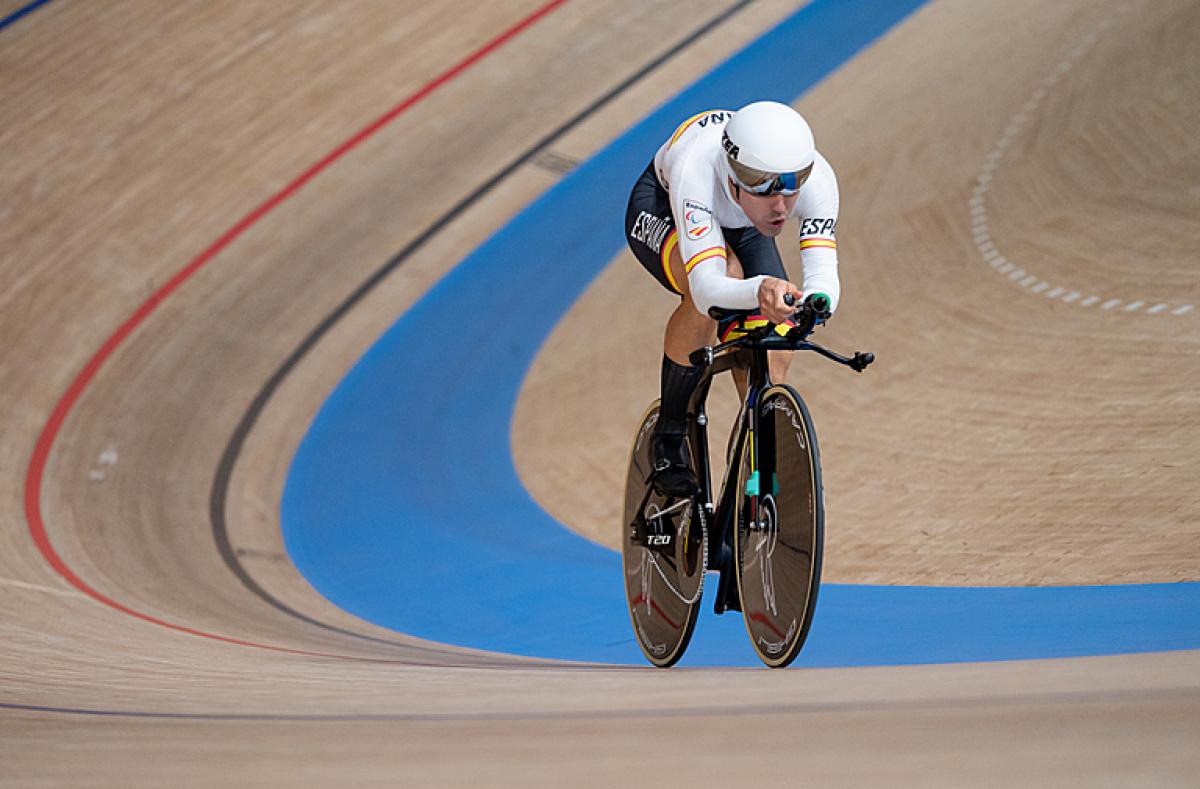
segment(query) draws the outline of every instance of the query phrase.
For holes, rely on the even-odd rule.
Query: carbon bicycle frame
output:
[[[757,329],[741,337],[695,351],[688,357],[692,364],[707,368],[689,402],[690,427],[689,436],[698,473],[698,480],[707,522],[712,524],[706,568],[721,572],[713,609],[718,615],[728,610],[741,610],[737,584],[734,579],[736,569],[733,542],[736,496],[743,494],[738,488],[737,477],[746,440],[751,439],[751,469],[760,469],[760,442],[752,440],[759,432],[758,398],[771,384],[768,361],[768,350],[812,351],[861,373],[875,360],[874,353],[856,351],[852,357],[845,357],[806,339],[813,330],[829,314],[819,315],[805,304],[796,314],[798,337],[771,333],[769,328]],[[721,373],[739,368],[748,370],[747,391],[739,413],[735,443],[721,486],[719,502],[713,503],[705,405],[712,379]],[[723,311],[728,318],[740,314],[735,311]]]
[[[707,569],[720,571],[720,580],[714,602],[714,611],[719,614],[731,609],[740,610],[737,587],[734,581],[733,518],[736,511],[736,496],[740,494],[737,477],[743,450],[748,437],[757,434],[759,418],[756,407],[760,394],[771,386],[766,349],[752,346],[714,358],[693,394],[689,406],[691,443],[697,468],[701,499],[712,528],[709,538],[709,553],[706,564]],[[720,489],[719,501],[713,501],[705,403],[713,378],[721,373],[739,368],[748,370],[747,392],[738,415],[734,444]],[[758,457],[751,458],[752,468],[759,468]],[[751,442],[752,451],[759,452],[758,442]]]

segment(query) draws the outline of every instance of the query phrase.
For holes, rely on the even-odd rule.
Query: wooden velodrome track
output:
[[[285,559],[277,506],[290,457],[322,400],[374,338],[459,259],[562,175],[673,93],[796,8],[785,2],[438,3],[55,2],[0,29],[0,265],[4,436],[0,482],[0,785],[712,784],[756,778],[837,785],[1195,785],[1200,771],[1200,654],[1187,651],[1063,660],[876,669],[659,671],[553,664],[418,641],[362,622],[321,599]],[[834,345],[872,347],[882,360],[867,378],[833,372],[804,387],[821,429],[830,511],[827,581],[938,585],[1160,582],[1200,580],[1200,309],[1200,137],[1200,6],[1188,0],[932,3],[801,99],[841,182],[844,307],[825,335]],[[660,321],[672,304],[624,254],[599,279],[549,341],[527,380],[512,432],[522,480],[547,510],[587,537],[611,545],[629,430],[655,389]],[[603,107],[495,180],[522,153],[642,71]],[[281,378],[273,376],[309,337],[317,337]],[[401,249],[405,262],[371,279]],[[579,419],[602,405],[609,421]],[[26,5],[5,0],[0,18]]]

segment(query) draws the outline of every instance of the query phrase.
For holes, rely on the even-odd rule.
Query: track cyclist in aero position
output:
[[[803,117],[788,105],[764,101],[750,104],[736,112],[710,111],[693,116],[680,125],[659,150],[632,190],[626,214],[626,239],[639,261],[663,286],[683,299],[666,324],[661,385],[661,415],[653,435],[655,466],[653,484],[662,494],[683,497],[697,491],[697,481],[688,461],[686,443],[688,402],[704,370],[689,365],[688,354],[714,341],[717,323],[709,314],[710,308],[757,309],[774,324],[791,318],[800,299],[822,294],[828,299],[829,312],[836,310],[839,296],[835,234],[839,197],[835,175],[829,163],[816,151],[811,130]],[[790,283],[774,240],[790,217],[800,218],[799,241],[804,271],[803,290]],[[772,381],[783,381],[792,354],[772,351],[769,364]]]

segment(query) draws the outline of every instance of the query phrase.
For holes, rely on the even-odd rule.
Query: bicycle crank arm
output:
[[[663,517],[682,510],[692,504],[692,500],[686,498],[680,500],[675,504],[665,509],[648,512],[644,509],[644,516],[647,522],[655,521]]]

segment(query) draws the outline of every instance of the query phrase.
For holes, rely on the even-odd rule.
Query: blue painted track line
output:
[[[759,97],[792,101],[916,9],[923,0],[816,0],[648,116],[546,193],[450,272],[369,350],[325,403],[294,457],[281,505],[285,545],[299,571],[330,601],[366,619],[425,639],[516,654],[586,661],[643,663],[632,636],[622,588],[620,557],[579,537],[551,519],[524,490],[513,467],[508,435],[520,385],[542,342],[600,270],[624,248],[621,220],[629,188],[653,151],[680,120],[706,108],[734,108]],[[956,588],[825,585],[810,639],[798,663],[812,666],[871,665],[1055,657],[1200,647],[1200,583],[1112,587]],[[740,617],[704,614],[684,665],[756,665]],[[493,319],[478,322],[481,305]]]
[[[19,9],[0,19],[0,31],[44,5],[50,2],[50,0],[34,0],[34,1]]]

